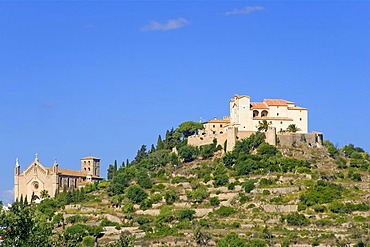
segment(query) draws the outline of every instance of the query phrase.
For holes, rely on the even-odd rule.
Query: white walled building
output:
[[[297,133],[308,133],[308,112],[307,108],[300,107],[296,106],[294,102],[280,99],[266,99],[262,102],[251,102],[249,96],[243,96],[235,95],[233,99],[230,100],[230,124],[237,126],[239,131],[257,131],[258,126],[260,121],[266,120],[270,127],[275,127],[277,131],[282,131],[287,129],[290,124],[295,124],[299,130]]]
[[[188,137],[188,145],[199,146],[209,144],[215,139],[217,139],[217,143],[221,145],[227,144],[227,150],[229,151],[233,149],[235,142],[239,139],[247,138],[258,130],[259,123],[266,119],[269,126],[268,133],[266,135],[266,141],[276,146],[276,132],[283,132],[287,129],[289,125],[294,124],[298,129],[297,134],[308,134],[308,109],[302,107],[296,106],[294,102],[281,99],[265,99],[261,102],[251,102],[250,97],[248,96],[241,96],[236,94],[230,101],[230,116],[219,119],[216,118],[203,123],[204,130],[199,131],[197,135]]]

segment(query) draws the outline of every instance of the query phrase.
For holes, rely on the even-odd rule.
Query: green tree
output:
[[[269,144],[265,142],[261,143],[257,148],[257,153],[260,155],[265,155],[269,157],[272,156],[276,155],[277,153],[278,152],[276,147]]]
[[[134,161],[137,163],[139,163],[144,159],[148,157],[147,148],[146,150],[146,145],[142,145],[140,149],[138,151]]]
[[[49,198],[50,196],[47,190],[46,191],[45,189],[41,191],[40,195],[42,199]]]
[[[184,162],[189,162],[193,160],[197,157],[198,153],[198,149],[195,147],[186,145],[182,147],[181,147],[178,152],[180,157],[184,159]]]
[[[41,214],[35,210],[35,207],[26,206],[19,202],[15,202],[12,206],[9,211],[0,211],[0,225],[6,229],[2,234],[4,240],[2,244],[5,246],[27,246],[31,247],[44,246],[52,246],[53,238],[52,240],[53,227],[52,223],[47,222],[45,217]]]
[[[292,124],[288,125],[288,126],[286,130],[288,132],[292,133],[296,133],[296,132],[301,130],[295,125],[295,124]]]
[[[126,194],[128,199],[135,203],[139,203],[148,197],[148,195],[140,186],[136,185],[130,185],[132,186],[128,187],[127,192]]]
[[[247,246],[246,241],[240,238],[236,233],[232,232],[233,233],[230,233],[223,238],[217,242],[217,247],[245,247]]]
[[[267,132],[269,124],[266,120],[262,120],[262,122],[260,121],[259,120],[257,128],[261,133],[261,131],[266,132]]]
[[[146,170],[142,169],[141,169],[137,172],[136,179],[137,177],[137,182],[141,187],[145,189],[149,189],[152,188],[153,185],[151,180]]]
[[[289,225],[298,226],[304,226],[309,224],[309,220],[302,214],[299,214],[298,212],[295,212],[288,214],[286,218],[287,222]]]
[[[156,150],[160,150],[165,148],[164,141],[163,143],[161,135],[159,135],[157,141]]]
[[[177,129],[176,132],[181,133],[184,138],[186,138],[189,136],[196,134],[198,130],[200,130],[204,129],[204,128],[203,124],[192,121],[186,121],[188,122],[181,123]]]
[[[201,226],[196,226],[193,232],[194,236],[195,239],[197,244],[201,246],[208,246],[208,244],[211,238],[209,234],[205,232]]]

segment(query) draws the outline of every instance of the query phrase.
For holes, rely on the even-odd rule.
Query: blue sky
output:
[[[102,175],[106,176],[106,167],[116,159],[120,162],[133,158],[141,144],[151,145],[156,142],[158,134],[164,135],[166,130],[188,120],[207,119],[229,115],[228,102],[235,93],[249,95],[253,101],[261,101],[265,98],[280,98],[294,101],[297,105],[309,108],[309,130],[322,131],[325,137],[340,147],[351,142],[370,151],[369,89],[369,1],[183,1],[179,2],[159,1],[122,2],[78,1],[2,1],[0,5],[0,141],[1,172],[0,176],[0,200],[7,201],[13,186],[13,173],[15,160],[18,156],[22,170],[33,161],[35,152],[39,153],[40,163],[50,167],[56,157],[61,168],[80,169],[79,158],[92,154],[102,159]]]

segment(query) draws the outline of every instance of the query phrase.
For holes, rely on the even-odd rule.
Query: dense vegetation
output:
[[[275,147],[264,142],[264,132],[258,132],[243,140],[237,142],[233,151],[224,153],[225,147],[218,145],[216,140],[211,144],[198,148],[187,145],[187,138],[203,127],[200,123],[185,122],[176,129],[168,130],[163,138],[158,135],[157,144],[148,148],[143,144],[132,161],[125,160],[119,167],[116,160],[108,168],[108,180],[93,184],[79,190],[59,193],[52,199],[46,193],[42,202],[37,205],[23,197],[8,211],[1,211],[0,224],[5,246],[93,246],[96,241],[105,246],[133,246],[133,244],[165,246],[164,242],[190,241],[196,245],[239,246],[265,246],[279,243],[283,247],[293,243],[309,243],[315,245],[322,243],[330,245],[345,246],[350,243],[360,246],[370,245],[368,222],[370,221],[369,183],[370,159],[369,154],[351,144],[338,148],[328,141],[324,141],[324,148],[309,147],[305,144],[294,147]],[[119,234],[118,240],[112,241],[106,236],[108,228]],[[145,235],[136,236],[126,231],[127,227],[134,228]],[[71,204],[75,204],[90,210],[85,214],[78,208],[66,208]],[[349,230],[336,235],[328,228]],[[282,209],[288,205],[291,209]],[[110,219],[106,216],[117,216]]]

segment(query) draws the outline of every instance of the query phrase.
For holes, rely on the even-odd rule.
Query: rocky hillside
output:
[[[99,225],[103,227],[103,234],[98,240],[99,245],[104,245],[120,238],[123,231],[127,235],[132,234],[136,236],[134,241],[137,246],[299,246],[346,246],[353,245],[362,246],[369,245],[370,199],[369,155],[359,148],[349,145],[340,150],[327,141],[324,147],[310,147],[303,142],[295,147],[273,147],[253,137],[236,145],[234,152],[225,154],[215,146],[209,157],[202,157],[202,150],[185,162],[186,156],[179,151],[180,161],[174,165],[170,160],[161,163],[162,156],[154,151],[142,159],[116,171],[109,181],[96,185],[89,194],[90,199],[76,204],[67,205],[61,210],[64,220],[64,230],[74,224]],[[165,152],[169,157],[174,153]]]
[[[157,144],[148,152],[143,144],[133,162],[125,162],[119,169],[116,161],[108,168],[108,181],[92,184],[79,190],[60,193],[54,198],[46,198],[38,205],[26,206],[26,202],[16,202],[10,212],[1,212],[0,223],[3,227],[4,245],[10,246],[220,246],[370,246],[369,228],[370,216],[370,162],[369,154],[350,144],[339,149],[326,140],[322,147],[313,147],[301,142],[294,147],[271,146],[264,142],[264,133],[258,133],[237,143],[233,152],[224,153],[224,147],[213,144],[197,148],[186,145],[186,136],[175,130],[167,131],[164,140],[159,136]]]

